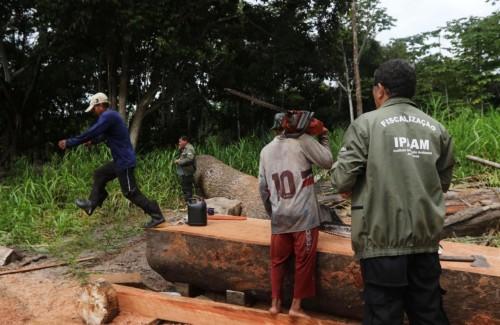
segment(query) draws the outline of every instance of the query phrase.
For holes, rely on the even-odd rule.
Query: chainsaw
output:
[[[313,136],[321,135],[325,132],[323,123],[314,117],[314,112],[302,110],[290,110],[280,107],[233,89],[225,88],[226,91],[234,95],[248,100],[253,104],[254,104],[280,112],[275,117],[275,124],[273,128],[281,127],[287,134],[297,134],[306,133]]]

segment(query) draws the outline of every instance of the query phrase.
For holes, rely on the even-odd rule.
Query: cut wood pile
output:
[[[498,231],[500,227],[500,188],[476,187],[472,188],[456,187],[445,194],[446,214],[445,227],[443,233],[443,238],[454,236],[477,236],[492,231]],[[241,201],[242,207],[242,215],[250,217],[264,219],[268,218],[263,207],[258,190],[258,181],[256,177],[248,175],[236,170],[211,156],[201,154],[197,159],[197,172],[195,176],[195,180],[207,198],[218,197],[224,197]],[[350,224],[350,201],[344,199],[338,194],[332,193],[329,179],[316,184],[319,202],[323,205],[333,209],[345,224]]]
[[[500,230],[500,188],[453,188],[445,194],[446,215],[442,237],[447,238],[453,236],[479,236],[486,233]],[[329,184],[322,183],[319,187],[318,199],[322,205],[325,205],[334,209],[336,213],[345,223],[350,224],[350,201],[343,199],[341,195],[328,192],[330,188]]]

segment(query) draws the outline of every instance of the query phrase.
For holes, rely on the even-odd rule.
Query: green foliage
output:
[[[237,142],[225,146],[218,143],[215,137],[209,137],[202,147],[198,149],[200,153],[212,155],[222,161],[236,169],[251,175],[257,176],[260,151],[265,144],[271,140],[271,134],[265,139],[254,136],[244,138]]]
[[[36,248],[40,245],[50,250],[57,247],[70,253],[76,247],[87,248],[98,245],[95,239],[90,239],[90,233],[103,227],[108,227],[116,223],[124,230],[136,228],[131,221],[137,222],[139,213],[135,211],[129,216],[127,205],[124,200],[117,201],[116,197],[119,192],[118,184],[110,184],[109,188],[110,196],[106,204],[91,217],[76,209],[73,202],[76,197],[86,197],[90,186],[92,171],[101,164],[110,158],[107,150],[97,149],[89,155],[88,149],[81,148],[69,152],[63,157],[54,155],[50,162],[41,166],[28,163],[26,159],[18,159],[8,178],[1,183],[0,194],[3,214],[0,218],[0,241],[4,244],[14,244]],[[124,215],[133,220],[123,222]],[[101,249],[108,249],[110,246],[102,246]],[[88,237],[87,241],[81,240]]]
[[[482,113],[470,107],[462,107],[453,111],[448,110],[442,104],[432,108],[434,115],[437,119],[443,123],[453,137],[454,141],[454,148],[457,165],[454,171],[454,182],[462,182],[474,179],[485,182],[489,185],[499,187],[500,185],[500,170],[467,160],[465,155],[472,155],[496,162],[500,161],[500,112],[497,110],[492,110]]]
[[[402,39],[395,40],[385,48],[383,52],[386,59],[398,57],[407,59],[415,62],[417,75],[417,99],[424,101],[435,96],[444,95],[447,107],[454,106],[461,107],[465,105],[472,105],[479,108],[484,108],[490,106],[497,106],[500,101],[500,74],[498,70],[500,63],[500,43],[498,35],[500,34],[500,12],[496,11],[484,18],[473,17],[463,18],[449,22],[441,28]],[[446,43],[451,43],[451,47],[446,47]]]

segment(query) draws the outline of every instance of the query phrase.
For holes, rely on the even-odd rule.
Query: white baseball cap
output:
[[[103,103],[109,103],[108,98],[104,93],[103,93],[100,92],[95,94],[91,97],[89,106],[88,107],[85,111],[86,113],[91,111],[95,105]]]

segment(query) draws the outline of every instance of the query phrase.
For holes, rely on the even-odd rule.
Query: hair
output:
[[[189,137],[184,135],[183,135],[178,139],[189,142]]]
[[[381,84],[388,92],[389,97],[402,97],[411,98],[415,95],[416,85],[416,73],[413,65],[402,59],[392,59],[381,64],[376,70],[374,74],[374,85]]]
[[[101,103],[105,109],[108,109],[110,107],[110,103],[106,102],[102,103]]]

